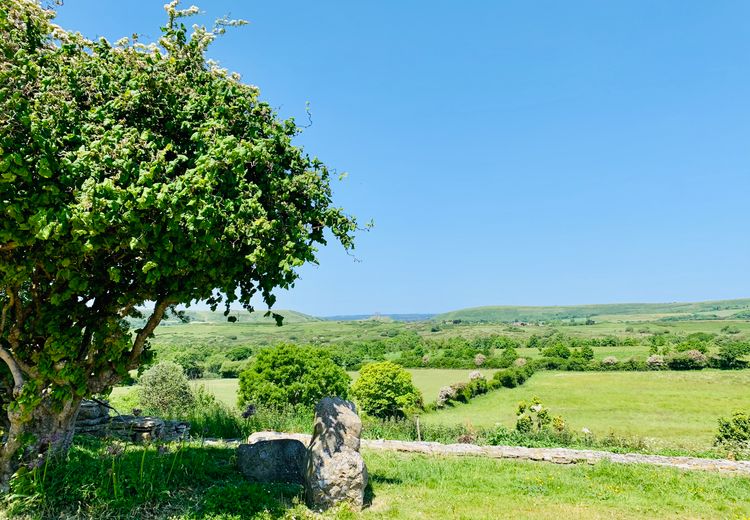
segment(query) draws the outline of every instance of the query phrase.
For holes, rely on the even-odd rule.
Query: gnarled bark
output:
[[[29,415],[13,412],[8,412],[9,428],[3,440],[3,444],[0,450],[0,492],[9,492],[11,478],[22,464],[34,465],[39,463],[49,456],[60,453],[66,453],[72,444],[75,422],[81,402],[81,398],[74,398],[67,401],[60,407],[55,407],[48,401],[44,401]],[[28,442],[23,441],[28,437]]]

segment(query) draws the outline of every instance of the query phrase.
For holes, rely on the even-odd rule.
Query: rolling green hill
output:
[[[670,319],[720,319],[736,315],[742,315],[750,310],[750,299],[676,303],[635,303],[562,306],[490,306],[462,309],[438,315],[433,319],[437,321],[445,321],[460,320],[464,322],[507,322],[520,321],[529,322],[576,319],[605,319],[609,321],[640,321]]]

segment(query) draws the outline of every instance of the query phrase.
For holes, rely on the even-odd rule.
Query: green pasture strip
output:
[[[652,439],[670,446],[691,449],[705,449],[711,445],[719,417],[730,415],[734,410],[750,409],[750,370],[738,371],[703,370],[692,372],[562,372],[540,371],[522,386],[512,389],[500,389],[474,399],[469,403],[422,416],[424,424],[469,424],[479,427],[491,427],[499,423],[512,428],[515,423],[515,412],[518,402],[538,396],[553,415],[562,415],[571,429],[578,431],[585,427],[600,436],[613,432],[622,436],[634,436]]]
[[[689,472],[643,465],[626,466],[607,463],[565,466],[542,463],[497,460],[477,458],[455,458],[365,451],[364,455],[371,475],[374,497],[372,505],[362,516],[366,518],[535,519],[563,519],[724,518],[747,518],[750,513],[750,479],[703,472]]]

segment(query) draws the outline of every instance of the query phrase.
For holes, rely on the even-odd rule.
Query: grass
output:
[[[473,399],[470,403],[423,416],[422,420],[427,424],[454,424],[469,423],[475,426],[490,427],[498,422],[512,428],[515,422],[515,410],[518,402],[538,396],[554,415],[561,414],[572,429],[578,431],[585,426],[600,436],[612,431],[618,435],[640,437],[656,440],[660,444],[689,449],[704,449],[711,444],[719,416],[728,416],[735,410],[750,408],[750,371],[726,371],[705,370],[696,372],[538,372],[522,386],[512,389],[501,389]]]
[[[366,461],[372,474],[374,498],[372,506],[362,517],[369,518],[421,518],[490,519],[503,518],[526,519],[636,518],[746,518],[750,513],[750,479],[726,477],[708,473],[688,472],[645,466],[630,466],[602,463],[594,465],[561,466],[541,463],[504,461],[476,458],[442,458],[419,455],[365,452]]]
[[[360,514],[343,509],[325,514],[321,518],[366,519],[463,518],[469,519],[500,518],[538,519],[621,518],[747,518],[750,513],[750,478],[703,472],[691,472],[641,465],[626,466],[603,463],[592,465],[559,466],[554,464],[474,458],[442,457],[363,450],[369,472],[371,505]],[[6,502],[3,515],[24,519],[60,518],[214,520],[320,518],[301,504],[301,488],[293,486],[250,484],[243,479],[235,467],[235,448],[194,443],[167,446],[167,452],[160,452],[156,446],[130,446],[115,450],[103,441],[78,438],[67,459],[50,464],[46,476],[31,471],[15,481],[15,496]]]

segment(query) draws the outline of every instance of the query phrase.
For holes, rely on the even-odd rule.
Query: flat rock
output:
[[[241,444],[237,451],[237,460],[238,468],[245,477],[254,482],[271,483],[283,483],[304,484],[304,471],[306,455],[306,449],[303,443],[295,439],[259,440],[251,444]]]

